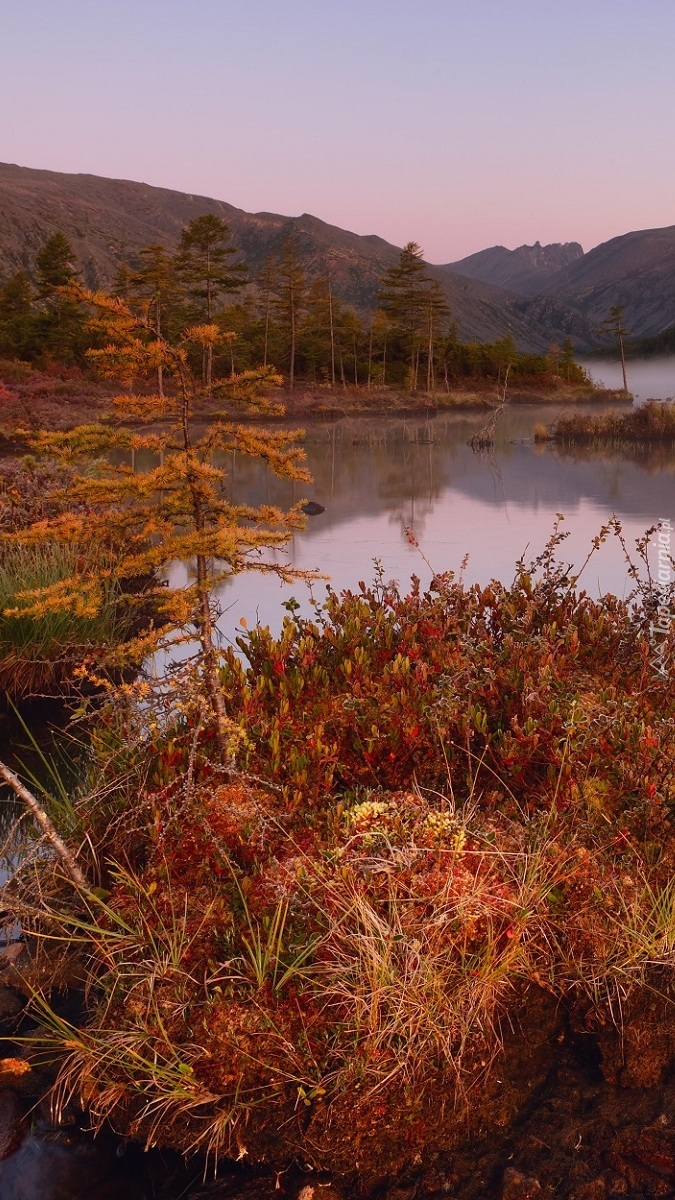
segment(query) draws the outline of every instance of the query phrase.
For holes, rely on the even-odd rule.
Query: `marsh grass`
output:
[[[578,412],[563,414],[548,430],[548,439],[558,443],[573,445],[601,444],[605,446],[641,445],[646,446],[675,443],[675,400],[660,401],[649,400],[624,413],[609,412],[598,416]],[[536,440],[545,440],[540,432]]]

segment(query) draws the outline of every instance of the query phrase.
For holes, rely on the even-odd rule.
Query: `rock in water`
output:
[[[324,506],[314,501],[309,501],[302,504],[301,509],[307,515],[312,516],[319,515],[326,511]]]

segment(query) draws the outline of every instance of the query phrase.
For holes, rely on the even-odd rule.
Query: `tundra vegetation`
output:
[[[560,530],[536,562],[519,564],[512,585],[469,586],[447,574],[405,597],[379,575],[373,586],[329,597],[308,619],[291,602],[280,637],[254,628],[220,657],[218,683],[226,718],[205,701],[210,685],[193,672],[154,696],[143,679],[115,689],[96,715],[86,777],[60,820],[87,881],[76,888],[58,858],[37,854],[11,879],[3,903],[36,939],[30,974],[37,1030],[33,1050],[59,1058],[55,1108],[74,1100],[98,1123],[107,1122],[148,1142],[281,1163],[297,1156],[337,1170],[394,1173],[420,1153],[455,1145],[469,1099],[475,1113],[491,1090],[505,1026],[539,993],[555,997],[586,1030],[614,1021],[641,988],[661,988],[672,966],[674,928],[675,696],[671,679],[675,632],[666,628],[657,673],[651,636],[655,591],[634,566],[636,593],[629,599],[591,599],[557,556]],[[49,1002],[63,977],[81,979],[86,997],[84,1022],[73,1026]],[[615,522],[595,539],[623,535]]]
[[[274,337],[300,373],[303,323],[312,313],[289,249],[276,294],[272,263],[264,310],[242,301],[221,310],[217,300],[240,287],[224,232],[216,258],[209,231],[183,243],[179,262],[155,246],[116,299],[86,291],[72,276],[58,287],[48,321],[85,331],[89,363],[126,386],[107,421],[31,437],[46,466],[27,459],[4,476],[3,556],[64,555],[55,579],[24,571],[4,609],[4,623],[102,622],[123,603],[137,615],[139,578],[149,613],[125,640],[107,630],[63,635],[82,648],[81,679],[97,689],[80,784],[48,807],[67,847],[67,858],[36,840],[3,892],[5,919],[20,922],[32,953],[22,975],[35,1025],[25,1053],[57,1063],[52,1096],[57,1116],[70,1102],[146,1143],[281,1164],[296,1158],[349,1173],[392,1175],[419,1156],[457,1143],[466,1113],[491,1095],[505,1030],[537,995],[552,996],[587,1030],[614,1020],[634,995],[672,971],[674,937],[675,694],[671,683],[675,625],[662,630],[654,667],[653,613],[674,599],[631,563],[632,597],[592,599],[560,556],[561,528],[533,563],[518,562],[513,583],[480,587],[445,573],[403,595],[377,571],[374,585],[328,598],[306,618],[291,601],[279,638],[260,628],[240,633],[238,654],[217,644],[213,596],[216,582],[233,571],[274,568],[259,552],[282,543],[301,515],[226,501],[215,455],[224,448],[264,458],[279,475],[307,479],[295,435],[230,421],[199,425],[204,408],[225,400],[259,416],[274,415],[272,368],[252,368],[232,330],[237,315],[256,324],[270,362]],[[356,380],[372,382],[376,363],[414,388],[444,377],[443,307],[413,243],[385,289],[363,372],[357,320],[349,316]],[[350,344],[328,280],[322,300],[323,371],[340,381]],[[188,656],[158,680],[138,665],[167,638],[186,643]],[[71,1024],[57,1004],[58,991],[74,980],[82,995],[83,1020]],[[167,564],[178,557],[194,564],[193,576],[181,590],[160,587]],[[512,379],[520,356],[504,343],[500,369]],[[591,552],[622,531],[615,520],[599,532]],[[131,469],[130,454],[151,451],[156,465]],[[54,262],[72,266],[63,246],[51,248]],[[647,563],[649,531],[636,552]]]
[[[672,445],[675,441],[675,400],[664,401],[650,400],[624,413],[609,412],[598,415],[577,412],[564,414],[548,428],[538,425],[535,434],[538,441],[551,441],[566,446],[595,446],[620,449],[630,446]]]

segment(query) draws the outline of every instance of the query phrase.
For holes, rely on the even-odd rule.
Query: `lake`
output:
[[[515,406],[505,411],[498,424],[494,449],[488,454],[474,454],[467,441],[486,421],[485,413],[459,413],[426,420],[374,418],[310,424],[305,442],[314,484],[298,486],[279,481],[259,462],[238,458],[227,463],[230,497],[250,503],[271,502],[286,506],[303,496],[319,502],[327,511],[307,520],[306,530],[293,536],[285,552],[270,556],[302,570],[315,569],[328,575],[334,589],[356,588],[360,580],[373,581],[375,560],[381,564],[386,579],[396,579],[405,591],[414,573],[427,583],[433,572],[458,571],[467,555],[466,581],[512,580],[516,559],[537,555],[549,538],[559,511],[570,536],[562,548],[562,557],[577,567],[585,560],[592,538],[613,513],[621,519],[629,545],[662,517],[675,520],[675,452],[662,448],[625,458],[585,451],[574,454],[532,443],[534,423],[551,423],[563,407]],[[258,620],[278,631],[283,617],[282,602],[293,596],[309,611],[310,589],[299,581],[289,586],[252,570],[226,583],[218,591],[223,613],[220,624],[225,639],[232,640],[242,617],[249,625]],[[592,561],[582,577],[583,586],[593,597],[611,591],[623,596],[629,591],[625,559],[614,539]],[[177,565],[170,578],[174,584],[185,578],[187,568]],[[325,594],[325,583],[316,583],[312,590],[319,599]],[[407,529],[418,539],[419,550],[409,543]],[[583,411],[604,411],[605,406],[588,405]]]

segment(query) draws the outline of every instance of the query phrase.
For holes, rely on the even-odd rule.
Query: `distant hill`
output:
[[[449,269],[455,273],[501,286],[526,295],[540,294],[548,281],[562,269],[582,258],[584,254],[581,244],[574,242],[561,244],[557,243],[542,246],[538,241],[531,245],[523,245],[511,251],[502,246],[495,246],[448,265]]]
[[[275,253],[292,233],[297,239],[309,279],[331,272],[335,294],[362,314],[373,309],[381,275],[398,260],[399,249],[377,236],[361,236],[326,223],[308,213],[294,218],[266,212],[250,214],[223,201],[127,181],[82,174],[72,175],[0,164],[0,283],[21,268],[32,271],[36,253],[53,231],[63,230],[76,249],[87,285],[108,288],[121,261],[132,262],[140,246],[156,243],[174,247],[184,226],[195,217],[211,211],[229,223],[234,241],[255,277],[269,254]],[[444,287],[461,335],[466,340],[492,341],[510,332],[521,349],[542,351],[570,336],[579,351],[598,345],[597,330],[613,304],[626,303],[626,323],[635,336],[657,335],[675,325],[675,226],[634,232],[613,239],[584,254],[579,243],[523,245],[512,251],[498,245],[456,262],[429,268]]]
[[[583,312],[593,329],[607,317],[610,306],[621,303],[626,304],[625,323],[635,336],[657,335],[675,324],[675,226],[631,232],[604,242],[548,279],[544,291],[560,301],[572,304]]]
[[[326,223],[308,214],[293,218],[266,212],[250,214],[225,202],[130,181],[108,179],[84,174],[72,175],[0,164],[0,282],[22,268],[31,271],[37,250],[56,229],[65,232],[76,250],[88,286],[108,288],[121,261],[132,261],[139,246],[156,243],[175,246],[181,230],[192,218],[211,211],[229,223],[234,240],[255,277],[267,256],[279,249],[289,234],[297,237],[308,276],[313,278],[330,270],[336,295],[362,313],[372,309],[382,274],[398,260],[399,249],[374,235],[363,237]],[[582,314],[572,305],[551,298],[534,300],[488,282],[459,275],[450,265],[433,268],[447,295],[462,338],[491,341],[511,332],[521,349],[541,351],[570,334],[581,349],[589,345],[593,337]]]
[[[474,279],[505,287],[524,296],[537,297],[536,305],[528,304],[522,311],[531,322],[540,310],[548,324],[564,323],[564,313],[572,308],[580,321],[570,326],[570,333],[579,347],[586,336],[592,345],[599,342],[596,331],[606,318],[612,305],[626,304],[625,324],[636,338],[656,338],[667,333],[665,340],[656,341],[655,347],[670,347],[675,329],[675,226],[631,232],[614,238],[584,254],[579,243],[524,246],[512,251],[500,246],[490,248],[449,265],[449,269]],[[549,311],[543,301],[543,296],[555,307]]]

